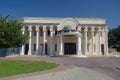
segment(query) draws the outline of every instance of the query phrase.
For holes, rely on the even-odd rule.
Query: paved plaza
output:
[[[88,58],[84,57],[83,58],[81,57],[73,57],[69,56],[55,57],[39,56],[21,56],[17,57],[8,57],[3,59],[14,59],[31,60],[44,61],[48,61],[57,63],[61,64],[60,66],[54,69],[46,71],[31,73],[25,74],[14,76],[3,78],[0,79],[1,80],[119,80],[120,78],[120,70],[118,70],[114,67],[120,66],[120,58],[110,57],[86,57]]]

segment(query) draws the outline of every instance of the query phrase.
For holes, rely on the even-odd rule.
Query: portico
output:
[[[17,20],[19,21],[17,22],[22,23],[23,27],[21,31],[22,31],[22,34],[25,34],[29,36],[29,40],[21,47],[21,50],[20,55],[51,55],[49,56],[56,55],[107,55],[108,53],[108,46],[107,35],[108,31],[105,19],[97,18],[22,18]]]

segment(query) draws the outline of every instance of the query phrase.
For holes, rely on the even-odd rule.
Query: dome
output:
[[[63,30],[76,30],[76,28],[69,25],[67,25],[63,27]]]

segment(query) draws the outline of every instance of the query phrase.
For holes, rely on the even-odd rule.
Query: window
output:
[[[55,37],[57,34],[57,28],[55,31]]]
[[[36,36],[36,31],[34,31],[34,36]]]
[[[50,30],[47,31],[48,35],[49,37],[50,35]]]
[[[100,36],[102,37],[102,32],[100,32]]]
[[[43,33],[41,28],[40,31],[40,36],[43,36]]]
[[[34,51],[36,51],[36,44],[34,44]]]
[[[43,44],[40,44],[41,48],[42,46],[42,52],[43,50]]]
[[[94,37],[96,34],[96,32],[94,32]]]
[[[57,44],[55,44],[55,51],[57,51]]]
[[[89,37],[89,32],[87,32],[87,37]]]
[[[27,30],[26,35],[29,36],[29,31],[28,32]]]
[[[104,44],[101,44],[101,50],[103,56],[104,54]]]

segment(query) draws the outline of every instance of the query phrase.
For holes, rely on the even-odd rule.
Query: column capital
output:
[[[108,32],[109,31],[107,26],[106,28],[105,26],[105,32]]]
[[[79,34],[76,36],[81,38],[82,36],[83,35]]]
[[[28,26],[28,31],[32,31],[32,26]]]
[[[81,31],[81,26],[78,26],[77,29],[79,31]]]
[[[92,33],[93,32],[95,31],[95,27],[93,25],[91,28]]]
[[[53,28],[50,28],[51,33],[53,30]]]
[[[24,24],[21,30],[21,31],[25,31],[25,27]]]
[[[38,31],[39,31],[39,26],[35,26],[35,30]]]
[[[88,27],[86,26],[84,30],[84,32],[87,32],[88,31]]]
[[[43,31],[46,31],[46,26],[43,26]]]
[[[101,27],[98,27],[98,32],[101,32]]]

